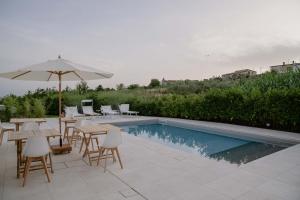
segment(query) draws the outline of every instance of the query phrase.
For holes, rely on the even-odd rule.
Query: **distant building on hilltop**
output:
[[[175,83],[179,80],[167,80],[163,78],[161,82],[161,85],[163,86],[173,83]]]
[[[242,77],[248,77],[256,75],[257,73],[256,71],[248,69],[242,69],[244,70],[239,70],[235,71],[232,73],[223,74],[222,77],[222,79],[232,79]]]
[[[232,79],[234,75],[234,73],[226,73],[228,74],[224,74],[220,77],[222,77],[222,79]]]
[[[294,61],[290,64],[286,64],[284,61],[282,65],[280,65],[270,66],[270,70],[274,72],[280,73],[284,73],[289,71],[290,70],[294,70],[294,71],[298,69],[299,71],[300,69],[300,63],[295,63],[295,61]]]
[[[163,78],[161,82],[161,86],[164,86],[174,84],[180,82],[180,83],[184,82],[188,83],[186,82],[200,81],[198,80],[192,80],[188,79],[182,80],[167,80]]]

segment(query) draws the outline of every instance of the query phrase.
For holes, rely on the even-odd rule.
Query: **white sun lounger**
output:
[[[93,100],[91,99],[85,99],[81,101],[81,105],[82,109],[84,115],[89,116],[99,116],[102,114],[95,112],[94,113],[93,106]]]
[[[134,111],[130,111],[129,108],[129,104],[121,104],[120,106],[119,104],[119,109],[121,114],[127,114],[132,115],[132,114],[136,115],[140,112]]]
[[[120,113],[116,110],[112,110],[111,105],[104,105],[106,106],[101,106],[101,113],[104,115],[117,115]]]
[[[65,117],[80,117],[85,115],[78,113],[78,109],[77,106],[71,106],[69,107],[65,106]]]
[[[82,106],[82,110],[84,115],[91,116],[101,116],[101,114],[99,113],[94,112],[93,107],[91,106]]]

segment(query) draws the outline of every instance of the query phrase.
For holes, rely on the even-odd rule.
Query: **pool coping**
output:
[[[195,130],[203,130],[214,134],[236,138],[241,139],[254,141],[275,144],[283,146],[289,146],[294,145],[300,143],[300,134],[291,132],[282,131],[260,128],[229,124],[213,122],[202,121],[182,119],[175,118],[155,117],[151,117],[139,116],[141,117],[124,119],[120,121],[116,120],[109,123],[111,123],[119,126],[132,125],[139,125],[144,124],[159,123]],[[108,123],[106,122],[99,122],[102,123]]]

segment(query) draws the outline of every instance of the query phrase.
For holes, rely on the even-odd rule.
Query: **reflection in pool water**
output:
[[[219,160],[224,160],[228,161],[232,163],[241,164],[249,162],[256,159],[280,150],[284,148],[279,146],[255,142],[238,139],[224,136],[217,135],[201,131],[198,131],[187,129],[166,125],[160,124],[148,124],[144,125],[124,126],[123,129],[130,134],[140,137],[148,138],[150,139],[169,146],[189,152],[193,152]]]

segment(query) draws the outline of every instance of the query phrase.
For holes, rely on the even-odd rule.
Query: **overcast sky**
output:
[[[300,61],[300,0],[294,0],[222,0],[124,0],[114,1],[98,0],[92,1],[56,0],[58,1],[28,0],[24,1],[0,0],[0,72],[9,71],[55,58],[60,54],[63,58],[79,63],[111,72],[115,74],[111,79],[87,82],[91,88],[101,84],[105,87],[115,87],[117,83],[132,84],[148,84],[151,78],[166,79],[201,79],[216,76],[236,70],[246,68],[263,71],[270,66],[284,62]],[[9,93],[22,94],[28,89],[34,89],[38,87],[57,86],[52,83],[13,81],[0,79],[0,97]],[[68,82],[69,87],[76,84]]]

